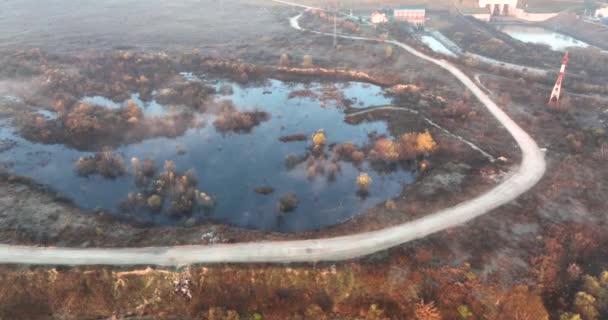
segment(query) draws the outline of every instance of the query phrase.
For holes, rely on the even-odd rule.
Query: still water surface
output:
[[[513,25],[503,25],[498,27],[499,30],[518,40],[525,42],[549,45],[553,50],[562,51],[569,47],[587,47],[590,45],[567,35],[556,32],[540,27]]]
[[[368,142],[368,133],[388,134],[386,122],[366,122],[356,125],[344,123],[344,112],[332,102],[322,103],[318,99],[305,97],[289,98],[291,90],[308,88],[316,92],[321,90],[323,84],[317,83],[303,85],[272,80],[260,87],[243,87],[227,82],[213,82],[214,86],[231,85],[234,93],[227,95],[218,95],[217,99],[230,99],[240,110],[263,109],[271,114],[270,120],[255,127],[249,134],[219,133],[212,124],[214,116],[202,115],[208,124],[202,128],[188,130],[183,136],[172,139],[156,138],[118,148],[118,152],[128,161],[131,157],[155,159],[158,170],[162,170],[164,160],[174,160],[178,172],[193,168],[198,176],[198,188],[217,199],[217,206],[210,212],[197,211],[193,215],[197,222],[213,221],[250,228],[290,232],[314,229],[344,221],[400,193],[404,185],[411,183],[414,177],[413,172],[402,170],[386,173],[379,173],[370,168],[370,163],[364,162],[361,169],[369,172],[373,180],[369,196],[363,199],[356,194],[355,180],[360,170],[349,163],[341,162],[341,170],[334,182],[321,175],[312,180],[308,179],[304,163],[289,171],[285,166],[284,159],[289,153],[304,155],[311,141],[282,143],[277,139],[283,135],[303,132],[308,135],[323,127],[327,136],[326,144],[351,141],[359,145]],[[74,160],[90,154],[59,145],[46,145],[29,142],[19,136],[5,119],[0,129],[0,138],[8,138],[18,142],[16,147],[1,154],[1,162],[9,165],[10,170],[50,186],[84,208],[102,208],[118,214],[117,205],[130,192],[137,191],[132,173],[114,180],[105,179],[99,176],[81,177],[74,172]],[[345,97],[356,101],[353,107],[365,107],[391,103],[380,87],[355,82],[338,84]],[[183,224],[186,218],[174,220],[161,214],[138,212],[129,217],[141,222],[157,224]],[[279,217],[276,205],[279,198],[284,192],[294,192],[300,203],[296,210]],[[154,101],[144,102],[134,95],[134,99],[148,116],[161,115],[166,108]],[[111,108],[120,108],[120,105],[102,97],[86,97],[88,101]],[[276,191],[268,196],[255,193],[253,188],[263,185],[273,187]],[[180,149],[187,151],[182,155],[177,154]],[[49,117],[54,116],[48,112],[43,113]]]

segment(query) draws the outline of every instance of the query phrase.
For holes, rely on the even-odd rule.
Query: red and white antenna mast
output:
[[[556,103],[558,103],[560,98],[562,84],[568,60],[568,51],[565,52],[565,53],[557,80],[553,89],[549,100],[549,104]]]

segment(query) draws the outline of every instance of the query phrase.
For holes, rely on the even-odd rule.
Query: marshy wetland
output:
[[[85,209],[103,209],[123,218],[154,225],[192,225],[207,222],[225,223],[242,227],[286,232],[309,230],[342,222],[401,193],[404,187],[415,180],[417,156],[421,160],[422,154],[388,162],[372,157],[375,142],[393,139],[384,121],[361,121],[349,124],[345,109],[365,108],[390,104],[392,100],[379,86],[358,82],[323,83],[296,83],[270,79],[257,84],[242,85],[230,80],[218,80],[201,74],[181,73],[180,85],[204,89],[208,93],[205,112],[174,104],[171,90],[153,90],[144,102],[136,92],[120,103],[101,95],[85,96],[75,101],[69,111],[58,112],[49,107],[30,107],[30,111],[13,119],[2,119],[0,137],[14,143],[2,153],[2,163],[12,172],[48,186]],[[126,118],[126,128],[106,128],[111,131],[130,132],[129,128],[141,126],[130,138],[103,146],[99,141],[108,141],[114,132],[105,132],[104,117]],[[99,121],[98,132],[83,140],[74,131],[93,119]],[[370,175],[371,185],[365,194],[358,192],[357,178],[362,171]],[[284,208],[282,202],[286,194],[295,194],[293,208]],[[143,126],[164,126],[170,129],[156,135]],[[315,141],[315,134],[321,128],[323,132],[323,142]],[[48,135],[39,133],[47,129]]]
[[[309,19],[305,10],[261,0],[132,0],[64,1],[7,0],[0,2],[0,190],[0,319],[414,319],[608,319],[608,239],[606,230],[608,158],[605,55],[592,48],[571,48],[560,109],[546,104],[563,54],[541,45],[519,41],[491,26],[462,16],[458,11],[432,8],[448,1],[433,2],[427,11],[427,26],[438,30],[464,50],[520,66],[511,70],[472,59],[440,57],[467,75],[458,77],[413,53],[433,53],[398,22],[390,23],[389,43],[360,38],[383,39],[385,31],[349,21],[338,25],[339,33],[355,35],[357,39],[336,38],[290,28],[289,19],[300,15],[303,28],[333,33],[332,19]],[[559,30],[601,48],[605,27],[585,38],[581,33],[594,26],[576,18],[574,11]],[[509,119],[531,136],[522,148],[503,126],[515,128]],[[459,220],[472,204],[483,206],[483,215],[465,223]],[[443,227],[417,240],[429,230],[427,220]],[[369,4],[366,15],[378,1],[352,1],[352,5]],[[525,66],[553,70],[543,77]],[[342,260],[349,253],[353,260],[320,262],[318,257]],[[500,109],[508,116],[499,121],[492,116]],[[531,188],[546,163],[543,179]],[[487,92],[478,101],[475,87]],[[283,263],[301,257],[306,263]],[[385,6],[406,5],[390,0]]]

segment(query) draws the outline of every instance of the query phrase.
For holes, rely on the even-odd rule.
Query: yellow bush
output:
[[[305,67],[312,67],[313,65],[313,59],[311,55],[305,55],[303,58],[302,66]]]
[[[420,171],[424,171],[428,169],[430,167],[430,163],[426,160],[424,160],[419,163],[418,167]]]
[[[474,316],[473,315],[471,311],[470,311],[467,305],[460,305],[457,309],[459,315],[461,319],[467,319]]]
[[[316,131],[312,136],[313,145],[316,147],[316,146],[320,146],[324,144],[325,142],[325,134],[323,129],[320,129]]]
[[[387,46],[386,47],[385,52],[385,56],[388,60],[389,59],[393,56],[393,47],[389,45]]]
[[[436,148],[436,143],[431,135],[428,130],[424,132],[419,134],[418,133],[416,147],[418,152],[423,153],[428,153],[434,151]]]
[[[363,173],[360,173],[356,180],[357,185],[359,189],[359,191],[363,192],[367,192],[368,188],[369,190],[369,186],[372,182],[372,178],[365,172],[361,172]]]
[[[600,276],[600,281],[602,285],[607,286],[608,286],[608,271],[603,271]]]
[[[581,316],[579,314],[575,314],[568,312],[566,313],[561,314],[559,320],[582,320]]]
[[[156,195],[151,195],[147,200],[147,204],[149,208],[155,211],[157,211],[161,209],[162,204],[162,200],[160,196]]]
[[[597,308],[595,307],[596,299],[591,295],[585,292],[580,292],[580,291],[576,293],[573,305],[574,311],[581,315],[585,319],[597,319],[599,315]]]

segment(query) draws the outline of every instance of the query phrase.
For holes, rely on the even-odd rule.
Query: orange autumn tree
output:
[[[385,162],[392,163],[403,160],[410,160],[416,158],[417,156],[429,154],[436,150],[437,144],[428,130],[420,133],[413,132],[402,134],[398,139],[380,138],[376,140],[369,154],[370,158],[376,160],[380,160]]]
[[[401,156],[399,153],[399,145],[394,141],[390,139],[384,138],[379,138],[375,143],[373,149],[377,154],[379,158],[387,162],[394,162],[399,160]]]
[[[412,159],[416,157],[417,153],[417,146],[418,134],[416,133],[406,133],[402,135],[401,134],[400,141],[401,151],[403,155],[406,159]]]
[[[442,320],[441,314],[433,302],[427,304],[422,301],[415,305],[414,312],[414,320]]]
[[[510,293],[504,298],[499,306],[500,313],[499,320],[526,319],[545,320],[549,320],[549,315],[544,305],[540,295],[529,290],[527,286],[523,285],[519,285],[514,287]]]
[[[432,136],[428,130],[425,131],[425,132],[418,134],[416,144],[416,148],[419,153],[429,153],[435,150],[437,146],[437,145]]]

